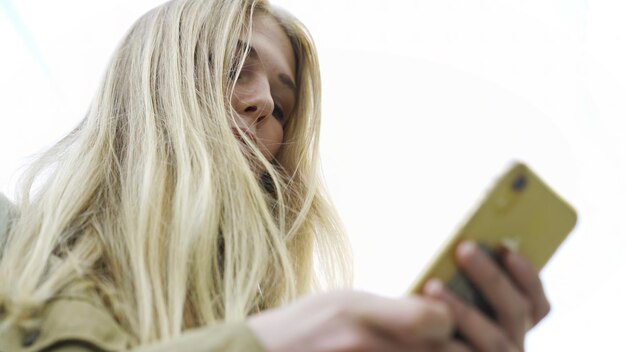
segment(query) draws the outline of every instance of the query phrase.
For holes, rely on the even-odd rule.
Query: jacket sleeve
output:
[[[45,310],[43,322],[38,330],[30,331],[21,331],[15,328],[0,332],[0,351],[29,352],[164,352],[233,352],[237,351],[254,352],[263,352],[264,349],[245,322],[226,322],[185,331],[178,337],[148,345],[129,349],[129,339],[127,334],[111,316],[108,312],[90,302],[78,299],[69,299],[65,298],[50,302]]]
[[[178,338],[133,350],[133,352],[143,352],[188,351],[198,352],[203,351],[227,351],[264,352],[263,348],[245,322],[237,323],[223,323],[207,328],[200,328],[186,332]]]

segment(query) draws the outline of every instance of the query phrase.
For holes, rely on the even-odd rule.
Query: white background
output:
[[[482,196],[491,183],[514,159],[525,161],[579,211],[579,225],[542,272],[553,311],[528,337],[528,351],[623,351],[623,321],[626,314],[626,227],[623,220],[626,214],[626,3],[622,0],[427,0],[402,1],[276,0],[298,17],[311,29],[320,53],[324,86],[323,160],[328,184],[352,238],[356,263],[356,287],[384,295],[401,296],[436,250]],[[161,1],[0,0],[0,190],[12,197],[17,169],[32,155],[60,138],[82,119],[114,48],[134,20]]]

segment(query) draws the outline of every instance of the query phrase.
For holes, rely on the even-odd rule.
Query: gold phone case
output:
[[[576,224],[577,218],[575,210],[562,199],[523,163],[515,163],[512,167],[501,177],[478,208],[470,218],[444,246],[436,258],[419,277],[409,290],[409,294],[420,293],[426,281],[433,277],[441,279],[452,290],[469,303],[476,305],[484,311],[489,309],[483,299],[461,272],[457,270],[453,253],[460,241],[467,239],[475,241],[493,257],[497,259],[497,252],[493,250],[501,245],[514,249],[530,261],[538,271],[542,268]]]

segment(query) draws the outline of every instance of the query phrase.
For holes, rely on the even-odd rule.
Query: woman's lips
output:
[[[245,128],[241,128],[241,131],[247,135],[254,143],[257,143],[257,140],[254,134],[249,130]],[[233,131],[238,138],[242,139],[239,130],[236,128],[232,128]]]

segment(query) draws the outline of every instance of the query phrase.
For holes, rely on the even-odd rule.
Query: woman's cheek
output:
[[[274,120],[270,122],[272,123],[268,132],[268,138],[266,139],[265,146],[269,151],[271,155],[268,155],[268,159],[270,160],[274,158],[282,146],[284,134],[282,125],[278,121]]]

